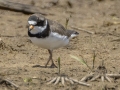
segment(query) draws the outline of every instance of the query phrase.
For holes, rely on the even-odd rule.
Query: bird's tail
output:
[[[67,30],[67,32],[70,36],[69,39],[71,39],[79,35],[80,34],[76,31],[72,30]]]

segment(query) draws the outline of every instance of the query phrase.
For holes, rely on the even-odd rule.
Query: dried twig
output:
[[[10,84],[11,86],[12,84],[15,88],[19,88],[19,86],[12,82],[7,79],[2,80]]]
[[[39,11],[41,10],[37,7],[36,7],[29,5],[18,3],[12,2],[9,0],[0,0],[0,9],[6,9],[16,11],[20,11],[21,12],[33,14],[34,13],[39,13],[44,15],[48,15],[46,13]]]
[[[19,87],[19,86],[7,79],[0,79],[0,84],[6,83],[4,84],[7,86],[12,86],[16,89],[20,88]]]
[[[81,28],[77,28],[73,26],[70,26],[74,29],[77,29],[88,33],[91,34],[96,34],[94,32],[86,30]]]

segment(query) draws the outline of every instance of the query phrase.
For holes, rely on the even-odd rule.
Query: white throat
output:
[[[48,24],[47,20],[45,20],[45,25],[43,26],[34,26],[33,30],[29,31],[33,34],[36,34],[41,32],[45,30],[47,28],[47,24]]]

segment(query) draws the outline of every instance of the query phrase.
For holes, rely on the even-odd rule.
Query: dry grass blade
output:
[[[70,80],[75,81],[73,82],[79,83],[79,81],[75,79],[70,78]]]
[[[92,85],[82,82],[79,81],[78,83],[85,86],[90,87]]]
[[[105,79],[105,78],[102,74],[101,79],[103,83]]]
[[[98,76],[92,78],[90,81],[95,81],[98,77],[99,79],[100,75],[96,75]]]
[[[69,21],[71,17],[71,14],[69,18],[66,18],[66,22],[65,25],[66,29],[67,29]]]
[[[54,83],[56,81],[57,77],[54,78],[47,83],[48,84]]]
[[[112,82],[110,78],[107,76],[105,76],[105,78],[107,81]]]
[[[69,80],[71,84],[74,84],[73,80]]]
[[[106,74],[107,76],[112,77],[120,78],[120,74]]]
[[[85,86],[89,86],[88,87],[91,85],[77,80],[75,79],[69,78],[75,82]]]
[[[65,80],[71,82],[69,83],[73,84],[75,83],[71,80],[67,78],[69,77],[65,77]]]
[[[68,25],[69,19],[70,18],[66,18],[66,25],[65,23],[66,30]]]
[[[69,81],[68,77],[65,77],[65,80],[68,81]]]
[[[55,81],[54,85],[58,84],[58,82],[59,82],[61,77],[59,77],[61,76],[57,77],[56,82]]]
[[[61,81],[63,86],[65,86],[65,78],[63,77],[61,77]]]
[[[81,57],[81,59],[73,55],[70,55],[71,57],[79,61],[83,64],[86,65],[85,61],[84,60],[83,61]]]
[[[70,56],[81,63],[85,65],[92,71],[91,69],[82,57],[81,59],[73,55],[70,55]]]
[[[87,75],[80,80],[82,83],[82,81],[86,81],[88,78],[92,78],[93,76],[93,74],[88,74],[90,75]]]

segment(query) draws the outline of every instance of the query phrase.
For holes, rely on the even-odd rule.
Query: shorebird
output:
[[[52,68],[57,67],[54,63],[53,59],[52,58],[52,54],[53,50],[67,45],[69,42],[71,38],[76,37],[79,33],[75,31],[71,30],[66,30],[62,25],[55,21],[50,20],[44,17],[43,15],[39,14],[35,14],[31,15],[28,19],[28,23],[29,25],[28,30],[28,34],[30,38],[30,39],[32,42],[33,43],[37,45],[42,48],[47,49],[50,55],[48,60],[46,64],[45,65],[46,68],[48,64],[51,59],[51,61],[52,63],[50,67]]]

